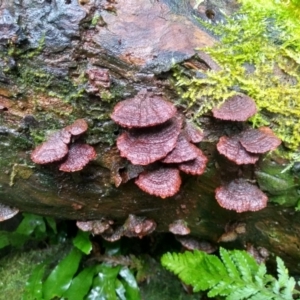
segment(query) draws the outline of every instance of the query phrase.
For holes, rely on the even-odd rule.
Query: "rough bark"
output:
[[[216,154],[215,145],[208,137],[200,146],[210,158],[206,173],[199,177],[185,176],[179,193],[172,198],[162,199],[145,194],[130,182],[115,188],[113,178],[119,170],[126,167],[114,145],[119,129],[108,117],[116,102],[129,96],[144,88],[163,94],[175,101],[177,100],[171,84],[169,72],[173,64],[198,58],[195,48],[213,45],[217,41],[195,22],[194,13],[205,19],[213,7],[215,18],[222,18],[218,8],[226,9],[230,12],[235,5],[233,1],[228,4],[207,2],[197,10],[193,10],[193,2],[170,0],[159,1],[149,0],[129,0],[109,1],[95,0],[78,2],[74,0],[16,1],[2,0],[0,4],[0,193],[1,203],[16,207],[23,211],[61,218],[78,220],[111,219],[117,224],[122,224],[129,214],[147,217],[156,221],[158,231],[167,231],[170,223],[177,219],[185,219],[193,235],[216,244],[224,231],[225,225],[231,222],[242,222],[246,224],[246,233],[240,235],[230,246],[244,246],[248,243],[265,247],[291,264],[299,258],[299,237],[300,223],[293,208],[284,208],[272,204],[258,212],[240,214],[220,208],[214,197],[214,191],[225,177],[234,177],[242,171]],[[57,165],[39,166],[30,161],[30,153],[49,131],[64,128],[77,118],[85,118],[89,124],[89,131],[82,139],[96,147],[97,159],[89,164],[83,171],[69,174],[58,171]],[[271,196],[297,198],[297,176],[289,176],[291,184],[264,171],[266,163],[275,169],[280,167],[282,160],[263,160],[257,166],[241,169],[252,180],[255,172],[260,176],[260,183]],[[230,130],[231,125],[224,126],[208,118],[207,129],[209,134]],[[264,175],[276,181],[276,188],[264,185]],[[300,269],[294,265],[294,270]]]

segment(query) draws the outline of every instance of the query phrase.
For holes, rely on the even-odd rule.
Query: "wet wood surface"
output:
[[[216,152],[216,141],[208,137],[198,144],[209,158],[206,172],[201,176],[183,176],[183,182],[179,193],[170,198],[163,199],[145,194],[131,181],[116,187],[114,179],[118,171],[126,167],[115,146],[115,140],[121,130],[108,118],[116,102],[136,94],[140,90],[146,88],[175,101],[169,71],[175,63],[187,62],[198,53],[195,48],[213,45],[217,40],[200,26],[193,15],[208,19],[207,10],[213,8],[217,19],[220,7],[224,10],[224,3],[206,2],[195,10],[193,1],[170,0],[160,1],[149,0],[89,1],[14,1],[2,0],[0,4],[0,197],[1,203],[29,212],[66,219],[83,220],[111,220],[116,224],[123,224],[130,213],[156,221],[158,231],[168,231],[169,224],[179,219],[185,220],[193,236],[217,245],[228,223],[244,223],[247,232],[237,235],[234,241],[227,243],[228,247],[245,247],[249,245],[265,247],[272,253],[279,255],[297,271],[300,267],[292,263],[299,258],[299,236],[300,224],[298,213],[292,208],[286,208],[270,203],[267,208],[257,212],[238,213],[221,208],[215,200],[214,191],[221,184],[224,177],[238,176],[242,171],[223,161]],[[47,133],[63,128],[79,118],[85,118],[89,125],[89,130],[81,139],[95,147],[98,157],[81,171],[69,174],[59,171],[57,164],[45,165],[34,164],[30,158],[31,152]],[[262,158],[256,167],[242,170],[252,180],[255,172],[261,171]],[[210,120],[207,125],[208,133],[226,129]],[[292,175],[293,188],[281,191],[293,196],[298,185],[298,177]],[[277,166],[287,163],[278,159],[268,162]],[[236,5],[232,0],[225,8],[229,11]]]

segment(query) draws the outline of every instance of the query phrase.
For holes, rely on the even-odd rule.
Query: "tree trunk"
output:
[[[21,0],[17,1],[2,0],[0,7],[0,193],[1,203],[18,208],[22,211],[66,219],[85,220],[111,219],[117,224],[122,224],[129,214],[146,217],[157,222],[157,231],[168,231],[168,227],[174,220],[183,219],[188,223],[192,235],[217,244],[227,224],[246,223],[246,233],[238,235],[236,240],[229,245],[242,247],[248,244],[265,247],[291,264],[299,258],[299,237],[300,223],[294,210],[270,204],[260,212],[238,213],[221,208],[215,200],[214,191],[220,185],[224,175],[234,178],[239,171],[216,154],[215,145],[207,139],[199,145],[209,158],[207,170],[203,176],[185,176],[179,193],[170,198],[162,199],[146,194],[130,181],[115,188],[113,179],[120,170],[126,167],[115,146],[115,141],[120,129],[111,121],[109,116],[115,103],[145,88],[164,95],[173,101],[177,100],[172,84],[170,71],[174,63],[186,62],[192,59],[213,68],[194,48],[211,46],[217,41],[198,25],[193,15],[197,13],[199,17],[208,18],[212,6],[215,18],[222,18],[218,8],[231,12],[236,3],[208,3],[196,11],[188,1],[174,0],[120,0],[116,1],[88,0],[43,0]],[[81,171],[70,174],[58,171],[57,164],[39,166],[30,160],[30,152],[51,132],[65,127],[78,118],[83,118],[89,123],[89,132],[82,138],[97,150],[97,158]],[[242,169],[244,173],[258,174],[258,180],[273,197],[297,197],[297,184],[286,187],[284,177],[278,181],[284,185],[273,190],[264,185],[264,176],[277,179],[270,174],[269,167],[277,170],[283,162],[274,157],[259,163],[256,167]],[[208,132],[214,130],[227,130],[211,119],[206,128]],[[289,180],[295,181],[291,174]],[[300,269],[294,265],[293,270]]]

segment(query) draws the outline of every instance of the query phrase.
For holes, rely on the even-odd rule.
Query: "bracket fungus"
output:
[[[246,150],[252,153],[264,153],[269,151],[274,150],[281,144],[281,140],[277,137],[271,129],[267,127],[262,127],[258,129],[249,129],[242,133],[240,140],[241,143]]]
[[[186,235],[190,234],[190,229],[187,225],[187,224],[188,223],[181,219],[177,220],[176,219],[173,223],[169,224],[169,231],[174,234],[179,235]]]
[[[31,157],[32,161],[38,164],[46,164],[51,163],[57,161],[59,161],[67,155],[68,151],[68,147],[67,145],[70,141],[71,136],[67,131],[61,130],[57,132],[56,132],[50,136],[48,140],[43,143],[35,148],[33,152],[31,153]]]
[[[193,124],[190,122],[186,122],[184,129],[184,132],[188,140],[189,141],[193,143],[198,143],[202,141],[204,137],[204,133]]]
[[[161,161],[164,163],[179,163],[184,162],[195,159],[198,155],[198,150],[199,150],[196,146],[189,142],[183,134],[180,134],[176,143],[176,145],[174,149]]]
[[[219,107],[213,108],[212,112],[214,117],[219,119],[233,121],[245,121],[250,117],[254,115],[257,111],[256,105],[253,99],[243,94],[238,94],[240,95],[235,95],[229,98]]]
[[[124,132],[117,140],[117,146],[120,151],[121,156],[126,158],[131,161],[132,164],[141,165],[147,165],[163,158],[171,151],[175,148],[178,136],[180,132],[181,125],[181,121],[177,118],[173,118],[165,123],[154,127],[139,129],[133,129],[129,131]]]
[[[249,183],[243,179],[238,179],[231,181],[228,185],[222,186],[217,188],[215,192],[216,194],[216,198],[221,207],[231,210],[234,210],[238,212],[253,211],[257,211],[265,208],[267,204],[268,198],[258,187]]]
[[[142,90],[135,97],[119,102],[114,108],[111,118],[118,124],[124,127],[131,128],[137,128],[154,126],[165,122],[175,116],[177,110],[173,104],[168,101],[166,101],[163,97],[154,95],[153,93]]]
[[[68,131],[71,135],[76,136],[82,134],[87,131],[88,127],[88,126],[87,122],[83,119],[77,119],[74,123],[65,127],[64,130]]]
[[[181,179],[179,174],[179,170],[175,168],[160,168],[153,171],[144,172],[139,175],[138,179],[135,180],[135,183],[144,191],[152,195],[158,196],[164,198],[172,196],[178,192],[180,188],[181,183]]]
[[[194,175],[199,175],[204,172],[207,160],[201,150],[196,147],[193,143],[200,142],[203,137],[203,133],[192,124],[186,122],[184,130],[182,126],[185,117],[177,113],[176,107],[170,102],[161,97],[149,92],[142,90],[134,98],[125,100],[116,105],[111,117],[117,124],[128,128],[117,139],[117,147],[120,152],[120,156],[128,159],[132,165],[144,167],[144,171],[140,173],[135,182],[138,187],[149,194],[164,198],[173,196],[179,191],[181,183],[180,173],[179,170]],[[115,181],[117,185],[128,180],[123,180],[122,175],[118,174]],[[153,166],[146,167],[153,163],[156,164],[153,171]],[[172,164],[172,167],[166,167],[166,164]],[[180,165],[186,162],[186,166]],[[135,177],[139,174],[135,172]]]
[[[61,130],[56,132],[49,137],[47,141],[36,147],[31,154],[32,161],[38,164],[46,164],[61,161],[65,158],[67,159],[60,165],[60,170],[66,172],[74,172],[82,169],[88,162],[96,157],[96,153],[93,147],[86,144],[75,143],[70,145],[70,150],[68,145],[71,141],[71,136],[78,136],[82,134],[87,130],[88,126],[87,122],[83,119],[78,119],[72,124],[67,126]]]
[[[6,205],[0,203],[0,222],[7,220],[15,216],[19,211],[20,210],[16,208],[12,208]]]
[[[257,162],[259,158],[259,155],[251,153],[248,152],[241,144],[239,140],[239,136],[228,137],[226,136],[222,136],[217,144],[217,148],[220,154],[224,155],[225,157],[239,165],[244,164],[253,164]]]
[[[93,147],[87,144],[84,144],[76,143],[71,145],[68,153],[67,158],[60,166],[59,169],[60,171],[69,172],[73,172],[78,171],[83,169],[83,167],[87,165],[89,161],[93,160],[96,156],[96,152]]]
[[[198,154],[196,158],[190,161],[184,162],[179,164],[178,167],[182,172],[193,175],[200,175],[204,173],[208,159],[207,158],[200,149],[197,149]]]

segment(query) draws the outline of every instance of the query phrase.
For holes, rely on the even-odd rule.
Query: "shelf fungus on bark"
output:
[[[177,220],[176,219],[173,223],[169,224],[169,231],[174,234],[179,235],[186,235],[190,234],[190,229],[187,225],[187,224],[188,223],[181,219]]]
[[[112,114],[111,113],[111,118],[118,124],[124,127],[131,128],[137,128],[154,126],[165,122],[175,116],[177,110],[175,106],[170,102],[164,99],[163,97],[154,95],[153,93],[142,90],[135,97],[119,102],[115,107]]]
[[[183,130],[184,133],[188,140],[189,141],[193,143],[198,143],[202,141],[204,137],[204,133],[191,122],[186,122],[185,126]]]
[[[189,142],[183,134],[180,134],[176,143],[176,145],[174,149],[163,159],[162,160],[163,163],[180,163],[188,161],[195,159],[198,155],[198,150],[199,150],[196,146]]]
[[[59,169],[60,171],[69,172],[73,172],[81,170],[92,160],[97,156],[96,152],[93,147],[87,144],[84,144],[76,143],[71,145],[66,159],[60,166]]]
[[[259,155],[248,152],[241,144],[239,140],[239,136],[231,136],[233,137],[222,136],[217,144],[217,148],[219,153],[225,156],[225,157],[239,165],[244,164],[254,164],[258,161],[259,157]]]
[[[141,165],[147,165],[163,158],[171,151],[175,148],[178,136],[180,132],[181,126],[181,120],[178,118],[174,118],[161,125],[153,127],[138,129],[133,129],[129,131],[124,132],[117,140],[117,146],[120,151],[121,156],[126,158],[131,161],[132,164]]]
[[[204,240],[200,240],[195,237],[189,236],[184,236],[176,235],[176,239],[180,242],[182,246],[188,250],[194,251],[192,250],[198,250],[203,251],[207,253],[212,253],[216,251],[217,249],[217,247],[211,243]]]
[[[258,129],[249,129],[243,132],[241,135],[240,141],[243,147],[248,151],[252,153],[261,153],[259,154],[265,153],[269,151],[275,150],[281,143],[281,141],[274,133],[270,128],[266,127],[262,127]]]
[[[10,207],[6,205],[0,203],[0,222],[7,220],[15,216],[19,211],[19,209]]]
[[[253,99],[243,94],[238,94],[240,95],[235,95],[227,99],[223,104],[218,107],[213,108],[212,112],[214,117],[219,119],[233,121],[245,121],[250,117],[254,115],[257,111],[256,105]]]
[[[179,170],[185,173],[193,175],[200,175],[204,173],[208,159],[207,158],[200,149],[196,149],[198,150],[198,154],[196,158],[190,161],[184,162],[179,164],[178,166]]]
[[[64,130],[59,130],[61,131],[56,132],[50,136],[48,140],[43,143],[35,148],[33,152],[31,153],[31,157],[32,161],[38,164],[46,164],[61,160],[62,159],[67,155],[68,151],[68,145],[66,145],[70,142],[71,134]]]
[[[71,135],[75,136],[80,135],[87,131],[88,127],[88,126],[87,122],[83,119],[77,119],[74,123],[65,127],[64,129],[70,133]]]
[[[141,238],[152,233],[156,228],[156,223],[152,219],[148,219],[145,217],[141,217],[130,214],[127,219],[123,225],[116,228],[115,230],[111,231],[105,231],[102,235],[103,238],[108,241],[113,242],[118,240],[123,236],[129,237],[129,238],[133,237],[137,237]]]
[[[120,152],[120,156],[128,159],[132,165],[145,167],[145,171],[143,171],[135,181],[139,188],[148,193],[163,198],[170,197],[174,195],[180,190],[181,180],[179,173],[179,169],[189,174],[198,175],[204,172],[207,160],[201,150],[196,147],[193,143],[200,142],[203,138],[203,133],[195,126],[185,121],[184,116],[179,114],[175,106],[170,102],[161,97],[149,92],[142,90],[134,98],[125,100],[117,104],[111,116],[114,121],[120,125],[128,128],[117,138],[117,147]],[[118,186],[122,182],[128,181],[119,173],[116,178]],[[183,130],[181,125],[185,122],[185,127]],[[173,164],[170,168],[165,165]],[[155,162],[155,166],[148,166]],[[186,162],[186,166],[180,165]]]
[[[47,141],[36,147],[31,154],[32,161],[38,164],[45,164],[62,161],[65,157],[67,159],[62,162],[59,169],[65,172],[73,172],[81,170],[88,162],[96,157],[96,153],[93,147],[89,145],[77,143],[71,144],[69,149],[69,145],[72,136],[78,136],[84,133],[88,128],[87,122],[83,119],[78,119],[72,124],[67,126],[61,130],[54,133],[49,137]]]
[[[77,221],[76,224],[78,228],[85,232],[90,232],[95,235],[99,235],[110,230],[113,223],[113,221],[111,220],[94,220],[90,221]]]
[[[134,181],[139,187],[139,188],[148,193],[152,195],[158,196],[162,198],[170,197],[174,195],[179,191],[181,183],[181,179],[179,174],[179,170],[175,168],[163,168],[163,167],[153,171],[146,171],[140,174],[138,178]]]
[[[265,208],[267,204],[268,198],[258,187],[249,183],[244,179],[237,179],[224,186],[218,187],[215,192],[216,199],[221,207],[239,212],[252,211],[257,211]]]

